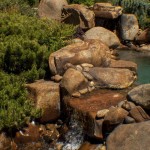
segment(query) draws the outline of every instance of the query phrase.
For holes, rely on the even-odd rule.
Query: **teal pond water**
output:
[[[127,60],[135,62],[138,66],[138,78],[136,82],[137,84],[141,84],[150,83],[150,52],[138,52],[130,50],[118,50],[119,58],[123,60]]]

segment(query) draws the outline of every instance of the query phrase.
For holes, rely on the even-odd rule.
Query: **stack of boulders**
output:
[[[134,14],[122,14],[122,8],[118,6],[113,6],[108,3],[98,3],[89,8],[83,5],[74,4],[69,6],[65,0],[54,0],[49,1],[41,0],[39,7],[39,13],[40,17],[45,17],[76,25],[83,29],[86,31],[83,37],[83,40],[75,39],[73,43],[51,54],[49,58],[49,65],[52,76],[50,81],[40,80],[26,85],[30,98],[34,100],[37,108],[41,108],[43,110],[43,114],[40,120],[41,123],[45,123],[55,121],[60,117],[62,110],[61,106],[65,105],[70,110],[64,110],[69,114],[71,109],[79,114],[79,119],[83,124],[85,134],[92,138],[103,140],[106,138],[108,133],[111,135],[107,138],[106,145],[108,150],[127,149],[135,149],[135,140],[142,145],[142,149],[149,150],[145,148],[147,147],[150,141],[148,134],[150,133],[150,121],[149,123],[150,118],[144,109],[150,109],[149,92],[150,88],[149,85],[143,85],[132,90],[128,93],[127,100],[125,96],[127,95],[115,90],[126,89],[133,84],[137,77],[136,70],[137,72],[137,65],[133,62],[121,60],[115,60],[114,49],[121,45],[120,41],[117,35],[111,31],[102,27],[95,27],[95,16],[100,18],[113,19],[120,18],[121,23],[119,32],[120,34],[121,40],[133,41],[139,30],[137,19]],[[143,43],[145,41],[150,42],[147,38],[150,34],[148,29],[136,37],[136,39],[139,43]],[[43,131],[49,132],[48,129]],[[144,134],[147,139],[145,139]]]
[[[43,18],[54,19],[61,22],[75,25],[86,31],[87,31],[85,39],[93,38],[99,39],[101,40],[109,46],[117,46],[120,44],[119,40],[125,44],[129,47],[133,49],[142,50],[150,50],[149,41],[149,35],[150,37],[149,29],[147,29],[143,31],[139,28],[139,26],[137,18],[134,14],[123,14],[123,8],[119,6],[114,6],[110,3],[96,3],[92,6],[88,7],[84,5],[74,4],[68,5],[68,4],[66,0],[41,0],[40,3],[38,11],[39,16]],[[138,45],[134,46],[133,43]],[[119,39],[117,37],[118,35]],[[142,45],[145,44],[147,45]]]

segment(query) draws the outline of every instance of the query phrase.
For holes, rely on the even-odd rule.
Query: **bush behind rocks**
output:
[[[75,27],[69,25],[61,24],[57,22],[45,20],[41,20],[34,17],[30,17],[18,14],[0,13],[1,18],[0,19],[0,24],[1,28],[0,33],[0,69],[3,70],[8,73],[12,73],[20,75],[21,74],[26,77],[27,81],[30,82],[34,81],[35,79],[44,78],[48,67],[48,58],[50,53],[55,51],[66,45],[67,40],[73,35]],[[29,78],[28,75],[31,76],[30,74],[34,74],[35,78],[33,79]]]

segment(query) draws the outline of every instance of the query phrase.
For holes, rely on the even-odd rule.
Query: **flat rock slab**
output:
[[[124,100],[126,96],[124,94],[117,92],[109,90],[98,90],[96,91],[95,91],[89,94],[83,96],[79,98],[74,98],[66,99],[65,102],[68,106],[83,113],[94,112],[96,112],[96,114],[98,110],[107,109],[112,106],[116,106],[120,101]]]
[[[111,69],[111,67],[114,68],[119,68],[122,69],[120,68],[125,69],[129,69],[129,70],[137,72],[137,64],[131,61],[121,60],[112,60],[109,66]]]
[[[112,4],[110,3],[95,3],[93,7],[93,11],[94,11],[96,17],[98,17],[110,19],[114,19],[119,17],[122,13],[123,8],[119,6],[112,6]]]
[[[126,125],[121,125],[116,128],[109,136],[107,139],[106,144],[107,150],[149,150],[150,148],[150,121],[146,121],[146,122],[130,124]]]
[[[150,110],[150,84],[145,84],[138,86],[134,88],[130,91],[129,92],[127,96],[128,100],[130,100],[139,105],[143,108],[148,109],[146,110]]]
[[[129,87],[134,81],[135,81],[136,77],[133,72],[127,69],[110,68],[95,67],[90,69],[89,73],[94,79],[95,85],[96,83],[97,87],[104,88],[121,89]]]
[[[83,96],[85,97],[75,98],[68,98],[64,99],[65,103],[65,105],[67,108],[68,114],[72,113],[72,112],[76,113],[76,115],[78,119],[82,124],[84,128],[85,134],[86,134],[90,137],[98,139],[103,139],[103,119],[97,120],[96,121],[96,117],[97,111],[104,109],[107,109],[112,106],[116,106],[119,102],[125,99],[125,94],[122,94],[118,92],[107,90],[98,90],[86,95]]]

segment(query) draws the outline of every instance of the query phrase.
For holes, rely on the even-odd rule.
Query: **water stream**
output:
[[[137,84],[141,84],[150,83],[150,52],[140,52],[129,50],[118,50],[119,58],[123,60],[127,60],[135,62],[138,66],[138,71],[137,69],[138,77],[138,78],[136,82]]]
[[[84,140],[84,136],[82,123],[78,120],[79,118],[79,117],[77,112],[73,112],[73,114],[71,116],[69,124],[69,130],[66,134],[65,137],[65,141],[62,142],[63,146],[62,150],[78,150],[82,144]]]

